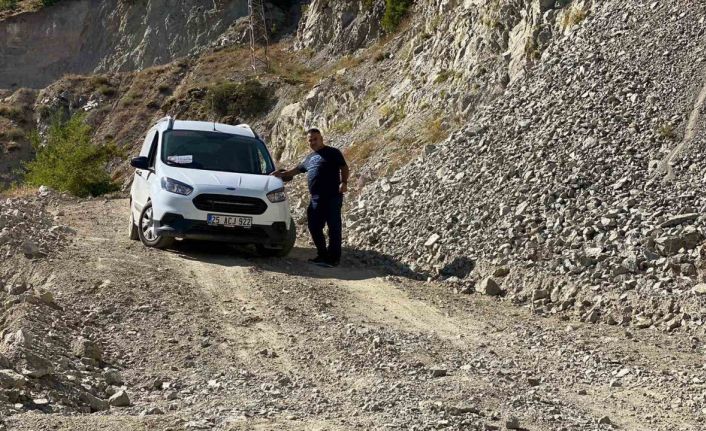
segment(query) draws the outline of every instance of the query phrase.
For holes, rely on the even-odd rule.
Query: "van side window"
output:
[[[154,136],[150,149],[148,157],[149,161],[149,165],[150,169],[155,167],[157,150],[159,138],[159,133],[157,132]]]

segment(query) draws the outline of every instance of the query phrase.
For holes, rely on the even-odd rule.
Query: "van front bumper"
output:
[[[206,221],[186,219],[179,215],[167,213],[163,216],[161,221],[155,226],[157,234],[162,236],[196,240],[224,242],[236,244],[248,244],[263,245],[269,247],[280,247],[286,242],[287,234],[287,224],[283,222],[275,222],[269,225],[261,225],[253,224],[251,228],[217,226],[209,225]]]

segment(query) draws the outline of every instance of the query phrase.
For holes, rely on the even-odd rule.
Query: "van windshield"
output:
[[[274,165],[264,143],[258,139],[216,132],[180,130],[171,130],[164,132],[162,146],[161,157],[164,164],[183,168],[227,172],[266,175],[274,171]]]

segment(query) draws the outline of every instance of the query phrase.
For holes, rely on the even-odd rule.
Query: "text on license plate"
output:
[[[248,228],[252,227],[252,217],[232,216],[212,214],[208,214],[207,221],[209,225],[213,225],[229,227],[241,227]]]

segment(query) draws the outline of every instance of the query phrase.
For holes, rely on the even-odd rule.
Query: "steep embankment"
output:
[[[83,73],[136,70],[169,62],[205,47],[223,33],[233,22],[247,13],[247,0],[235,0],[212,2],[193,0],[174,2],[163,0],[132,2],[121,0],[108,0],[97,2],[86,0],[59,1],[55,6],[43,8],[36,12],[21,13],[0,21],[0,88],[26,87],[41,88],[69,73]]]
[[[334,145],[346,148],[362,183],[381,173],[390,173],[411,159],[426,145],[437,143],[464,124],[464,120],[481,102],[491,100],[503,92],[506,85],[522,76],[527,65],[535,61],[549,42],[576,24],[565,17],[585,11],[589,3],[580,2],[560,8],[538,0],[450,3],[430,0],[416,3],[396,30],[387,34],[381,27],[385,1],[350,1],[333,3],[315,0],[307,6],[295,34],[286,35],[290,18],[298,15],[296,7],[287,9],[290,2],[277,2],[285,9],[268,8],[271,27],[279,30],[280,41],[271,48],[271,69],[254,72],[249,69],[248,50],[236,25],[219,39],[218,46],[199,56],[176,62],[183,70],[178,81],[165,83],[161,69],[155,69],[156,78],[136,88],[119,87],[104,94],[89,94],[101,86],[74,88],[64,80],[51,86],[40,100],[36,109],[51,113],[58,100],[73,112],[99,109],[110,115],[98,123],[102,129],[116,127],[126,123],[121,106],[147,105],[150,116],[134,129],[141,132],[148,122],[166,113],[198,119],[222,118],[228,121],[249,121],[269,141],[274,153],[284,161],[297,159],[306,149],[302,142],[302,131],[311,124],[320,127]],[[211,85],[232,81],[239,82],[252,78],[260,79],[275,95],[275,101],[267,112],[253,117],[239,118],[212,112],[205,97]],[[117,70],[123,68],[121,61],[138,56],[145,50],[131,51],[119,40],[105,41],[117,50],[100,61],[99,70]],[[109,133],[107,137],[119,138],[121,144],[136,146],[140,140],[137,134],[124,135]],[[164,34],[150,16],[145,35]],[[113,18],[127,23],[133,11],[122,7]],[[124,24],[118,34],[142,34]],[[109,76],[111,82],[130,80],[130,75]],[[174,95],[169,104],[162,100],[160,94]],[[149,61],[128,63],[137,67],[148,65]],[[139,45],[151,46],[152,37]],[[96,137],[99,142],[106,136],[98,132]]]
[[[246,0],[218,2],[190,1],[173,3],[157,0],[138,2],[111,0],[96,2],[77,0],[59,2],[55,5],[34,10],[32,2],[21,2],[18,10],[28,10],[0,20],[0,90],[0,107],[0,187],[18,180],[16,172],[23,162],[32,157],[32,150],[28,137],[36,127],[41,133],[57,115],[87,114],[87,121],[96,129],[95,142],[99,144],[115,140],[125,146],[133,146],[153,118],[162,115],[160,108],[179,82],[189,64],[188,60],[173,61],[188,54],[197,59],[198,53],[217,43],[225,34],[237,39],[239,19],[247,13]],[[49,87],[39,92],[16,86],[43,87]],[[89,75],[95,72],[105,72],[109,74]],[[83,77],[74,73],[89,73]]]
[[[321,78],[310,91],[281,110],[273,126],[271,144],[284,160],[300,156],[302,125],[316,125],[323,129],[334,144],[346,148],[349,157],[355,161],[357,178],[363,183],[380,174],[390,174],[417,155],[424,146],[442,141],[448,134],[461,127],[478,106],[502,94],[507,85],[523,76],[526,68],[535,62],[549,43],[579,22],[568,17],[585,14],[591,1],[565,2],[566,6],[554,8],[554,2],[534,0],[449,2],[432,0],[416,2],[398,29],[387,34],[380,28],[385,2],[332,2],[313,0],[301,21],[294,44],[299,54],[312,56],[309,64],[322,71]],[[331,62],[336,56],[342,56],[339,61]]]
[[[699,121],[688,120],[702,110],[700,94],[704,72],[704,2],[684,1],[678,5],[620,0],[595,5],[587,19],[571,33],[553,42],[527,77],[512,84],[503,96],[468,118],[467,126],[436,149],[432,148],[407,167],[366,189],[348,223],[352,245],[370,247],[390,255],[413,269],[463,277],[470,275],[468,283],[495,274],[495,281],[518,302],[526,302],[544,313],[572,310],[580,319],[671,330],[682,326],[697,330],[703,323],[703,274],[704,206],[704,130]],[[476,287],[491,294],[501,293],[491,278]],[[663,159],[670,165],[671,177],[659,168]],[[684,136],[686,141],[680,151],[674,152]]]

